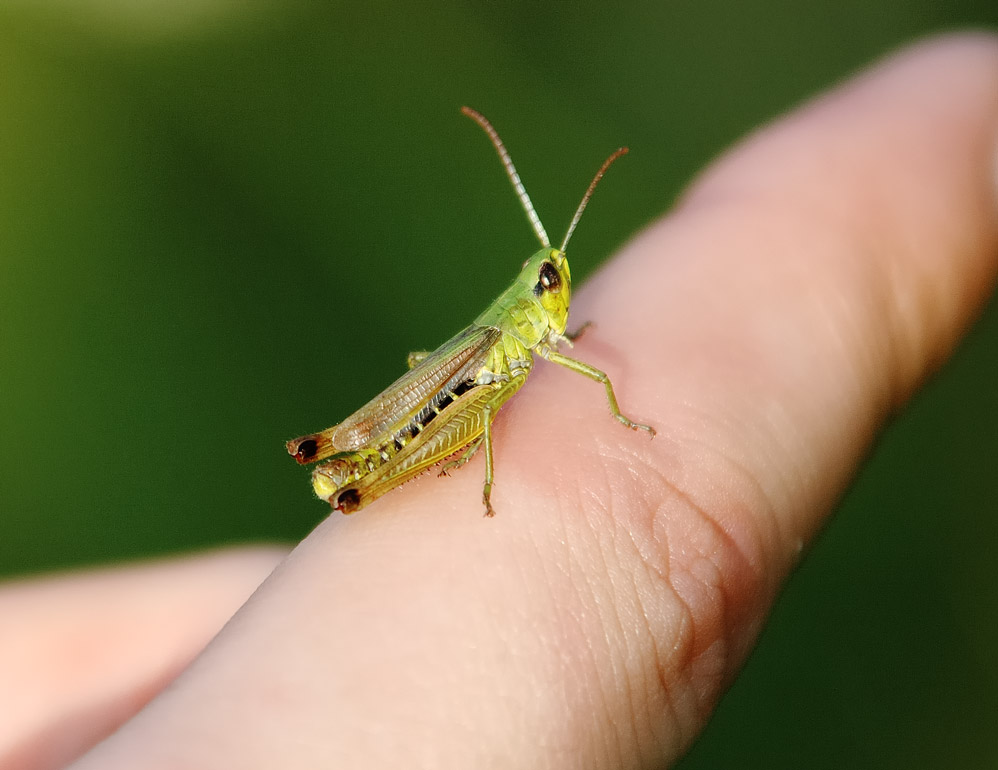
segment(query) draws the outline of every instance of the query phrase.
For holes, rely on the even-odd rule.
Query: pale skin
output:
[[[56,767],[126,719],[200,649],[279,560],[281,564],[177,681],[74,767],[116,768],[648,768],[669,765],[692,743],[743,662],[781,585],[844,491],[884,420],[944,361],[993,290],[998,266],[998,40],[980,35],[942,39],[907,50],[751,137],[705,171],[671,213],[636,238],[580,291],[573,302],[573,324],[595,322],[572,354],[609,373],[626,414],[657,427],[656,439],[625,429],[609,415],[600,385],[539,361],[529,383],[495,420],[495,519],[481,517],[482,452],[446,480],[429,473],[351,517],[329,517],[292,552],[231,553],[101,578],[60,577],[46,585],[42,605],[32,584],[14,584],[0,592],[0,613],[19,633],[14,651],[0,648],[0,681],[16,682],[0,692],[0,766],[17,751],[23,767]],[[69,656],[62,647],[81,635],[93,643]],[[141,639],[131,630],[137,613],[148,619]],[[73,612],[73,636],[58,621]]]

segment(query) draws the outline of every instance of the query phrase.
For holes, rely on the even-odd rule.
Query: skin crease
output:
[[[424,767],[641,768],[667,765],[689,747],[746,657],[780,585],[838,500],[884,422],[945,359],[992,292],[998,267],[998,39],[981,34],[938,39],[909,48],[752,136],[708,169],[671,212],[630,244],[576,296],[570,329],[587,319],[596,323],[572,354],[611,373],[624,413],[658,428],[656,439],[625,430],[609,416],[600,386],[539,361],[529,383],[501,412],[495,427],[495,520],[480,517],[482,458],[477,458],[448,480],[425,476],[352,517],[331,516],[294,550],[179,679],[74,768],[205,768]],[[183,642],[164,638],[161,659],[188,659],[235,606],[235,600]],[[148,672],[134,667],[135,689],[149,682]],[[175,590],[195,592],[193,579]]]

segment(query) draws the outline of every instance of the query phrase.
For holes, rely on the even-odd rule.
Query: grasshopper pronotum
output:
[[[572,337],[566,335],[571,292],[571,277],[565,249],[597,185],[610,165],[628,150],[620,147],[603,163],[584,194],[558,250],[553,248],[505,147],[492,125],[478,112],[465,106],[461,112],[476,121],[490,137],[542,247],[526,261],[514,282],[473,323],[432,352],[410,353],[408,372],[339,425],[286,442],[288,451],[301,465],[325,459],[311,474],[316,494],[342,513],[352,513],[448,457],[464,452],[443,466],[441,475],[464,464],[484,445],[486,463],[483,499],[487,516],[495,515],[490,500],[493,481],[492,421],[500,407],[522,387],[537,355],[603,384],[612,414],[627,427],[655,433],[652,427],[634,422],[620,412],[610,380],[603,371],[557,352],[561,342],[571,346]]]

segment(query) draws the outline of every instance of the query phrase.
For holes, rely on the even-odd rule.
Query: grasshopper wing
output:
[[[320,433],[306,435],[287,442],[287,450],[302,464],[322,460],[338,452],[354,451],[375,443],[380,443],[415,420],[426,410],[434,410],[442,402],[449,402],[455,395],[454,390],[475,379],[487,360],[488,352],[501,337],[501,332],[495,327],[472,325],[443,344],[381,393],[341,423]]]
[[[313,481],[317,494],[343,513],[355,512],[387,492],[408,481],[432,466],[479,439],[485,428],[485,408],[493,414],[525,383],[526,375],[521,375],[506,382],[472,387],[446,406],[440,417],[430,422],[417,439],[405,445],[392,459],[351,483],[329,483],[328,476],[325,484],[316,485],[314,481],[336,469],[327,469],[333,462],[318,466],[313,473]],[[325,494],[319,491],[323,487],[331,489]]]

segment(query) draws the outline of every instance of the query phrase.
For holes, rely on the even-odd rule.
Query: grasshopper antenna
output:
[[[508,152],[498,134],[489,121],[477,111],[467,106],[462,106],[461,112],[476,122],[488,135],[500,158],[532,226],[543,247],[550,248],[550,240],[535,210]],[[576,216],[577,220],[595,184],[595,180]],[[597,177],[602,175],[610,161],[606,162]]]
[[[571,237],[597,185],[613,162],[630,151],[627,147],[621,147],[608,157],[604,162],[592,180],[575,213],[560,247],[560,251],[564,252]]]

